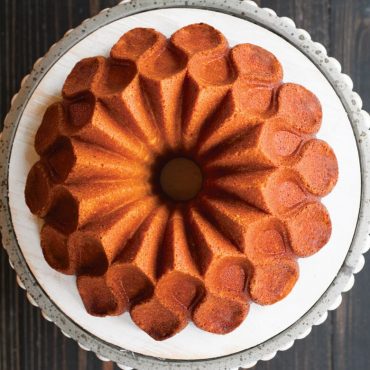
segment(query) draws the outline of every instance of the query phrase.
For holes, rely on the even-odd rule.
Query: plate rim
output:
[[[341,300],[341,294],[352,287],[355,273],[359,272],[364,263],[363,254],[370,248],[370,225],[366,223],[370,218],[370,120],[370,116],[363,110],[360,96],[352,91],[353,84],[349,76],[342,74],[340,63],[333,58],[328,57],[324,46],[312,41],[308,32],[297,28],[291,19],[277,16],[273,10],[259,7],[252,1],[196,0],[192,1],[180,0],[161,0],[155,1],[145,0],[129,1],[125,0],[113,8],[104,9],[96,16],[86,20],[73,30],[68,31],[63,38],[51,47],[44,57],[37,60],[31,73],[22,80],[21,89],[12,99],[11,109],[5,119],[3,133],[0,144],[1,177],[0,224],[3,246],[8,251],[10,265],[16,270],[18,284],[27,291],[27,296],[32,304],[39,307],[43,316],[57,325],[63,334],[76,340],[83,349],[93,351],[103,361],[112,360],[123,368],[133,367],[143,369],[169,369],[175,366],[185,369],[204,369],[231,368],[240,366],[251,367],[259,360],[268,360],[274,357],[277,351],[290,348],[296,339],[300,339],[308,335],[313,325],[322,324],[327,316],[327,311],[338,307]],[[339,97],[348,115],[356,139],[361,169],[361,199],[360,210],[354,237],[343,264],[336,277],[323,295],[303,316],[287,329],[257,346],[232,354],[220,357],[200,360],[174,360],[157,358],[125,350],[102,340],[83,329],[57,308],[41,287],[29,269],[18,244],[12,222],[8,198],[8,170],[14,137],[24,109],[37,86],[48,71],[64,53],[89,34],[99,28],[124,17],[151,10],[177,7],[196,8],[221,12],[242,18],[266,28],[284,38],[310,59],[327,79]]]

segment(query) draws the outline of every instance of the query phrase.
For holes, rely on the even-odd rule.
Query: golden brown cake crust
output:
[[[77,286],[87,311],[96,316],[118,315],[128,310],[134,322],[156,340],[163,340],[181,331],[191,319],[200,329],[219,334],[228,333],[241,324],[248,313],[250,302],[266,305],[282,300],[293,288],[299,273],[297,258],[313,255],[328,242],[331,232],[330,216],[319,200],[332,190],[338,178],[338,167],[335,154],[328,144],[315,137],[322,123],[322,108],[316,96],[301,85],[282,82],[284,70],[275,56],[259,46],[244,43],[229,49],[227,39],[218,31],[207,24],[193,24],[178,30],[169,39],[153,29],[136,28],[123,35],[112,48],[109,57],[98,56],[84,59],[77,63],[66,80],[62,92],[63,99],[48,108],[35,137],[35,148],[40,157],[29,173],[25,191],[26,200],[31,212],[45,220],[41,233],[41,247],[46,260],[56,271],[77,276]],[[172,172],[171,160],[198,166],[199,171],[191,165],[181,181],[196,174],[198,182],[189,198],[186,186],[162,186]],[[171,192],[182,191],[177,201]],[[163,167],[169,170],[161,177]]]

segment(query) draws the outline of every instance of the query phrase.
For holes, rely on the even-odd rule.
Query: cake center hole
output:
[[[164,193],[175,201],[186,201],[195,198],[201,189],[203,179],[201,170],[195,162],[189,159],[180,157],[171,160],[165,164],[161,171],[160,178],[160,184]]]

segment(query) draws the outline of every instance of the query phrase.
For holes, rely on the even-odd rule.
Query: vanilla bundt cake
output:
[[[327,143],[315,138],[322,121],[321,105],[315,95],[300,85],[282,82],[283,70],[275,55],[253,44],[240,44],[230,49],[224,35],[207,24],[193,24],[179,30],[169,39],[153,29],[136,28],[123,35],[113,47],[108,58],[101,56],[84,59],[77,63],[66,80],[62,91],[63,99],[47,108],[35,139],[35,148],[41,159],[30,169],[25,190],[26,200],[31,212],[45,220],[41,233],[41,249],[50,266],[64,274],[76,274],[78,289],[87,311],[96,316],[118,315],[128,310],[134,322],[156,340],[163,340],[179,332],[192,320],[197,327],[212,333],[225,334],[235,329],[246,318],[251,300],[265,306],[285,298],[299,278],[297,258],[313,255],[328,242],[331,232],[330,216],[319,200],[331,191],[337,181],[338,169],[335,155]]]

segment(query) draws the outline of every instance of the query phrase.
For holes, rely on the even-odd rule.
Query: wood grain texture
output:
[[[332,19],[330,30],[331,46],[331,54],[342,62],[342,70],[351,76],[354,82],[355,89],[359,92],[363,100],[365,109],[370,111],[370,1],[366,0],[353,1],[339,0],[333,4],[331,13]],[[369,352],[370,346],[370,299],[369,295],[370,277],[370,265],[367,257],[367,263],[364,270],[356,279],[356,284],[354,289],[344,296],[343,306],[332,314],[333,345],[337,353],[333,358],[333,365],[336,370],[359,369],[370,369],[370,356]]]
[[[44,54],[53,43],[62,37],[65,32],[101,9],[114,5],[118,1],[108,0],[0,0],[0,114],[2,123],[10,104],[10,98],[18,91],[22,77],[29,72],[35,60]],[[110,370],[119,368],[111,363],[102,363],[92,354],[81,350],[75,342],[64,337],[55,326],[42,318],[39,311],[28,303],[23,292],[16,285],[14,272],[10,269],[6,252],[0,251],[0,370]],[[356,284],[349,294],[345,295],[342,306],[336,311],[330,314],[325,324],[315,328],[309,337],[296,343],[292,350],[280,353],[272,362],[260,362],[255,369],[300,370],[370,370],[370,292],[370,267],[368,262],[364,270],[356,279]],[[328,49],[329,53],[342,61],[344,71],[353,77],[355,88],[361,95],[366,109],[370,111],[370,0],[259,0],[258,4],[274,9],[279,15],[292,17],[298,26],[307,30],[315,41],[321,41]]]

